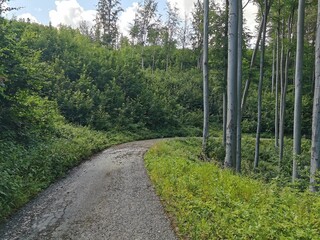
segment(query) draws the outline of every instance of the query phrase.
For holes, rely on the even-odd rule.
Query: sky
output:
[[[50,21],[53,26],[55,26],[62,24],[74,27],[78,27],[80,22],[84,20],[93,24],[96,12],[95,10],[97,5],[98,0],[23,0],[10,0],[10,6],[15,7],[23,7],[19,10],[10,12],[7,17],[11,18],[13,16],[19,18],[30,19],[30,21],[48,25]],[[121,0],[122,7],[125,11],[121,13],[119,20],[119,26],[120,30],[124,35],[128,35],[129,28],[135,15],[139,0]],[[164,14],[166,6],[166,1],[168,1],[172,4],[177,4],[177,6],[180,10],[181,15],[184,16],[184,13],[190,13],[192,9],[193,5],[196,0],[158,0],[158,11],[163,14]],[[247,21],[247,27],[252,31],[254,31],[255,23],[255,15],[257,11],[256,7],[250,3],[245,10],[244,14]]]

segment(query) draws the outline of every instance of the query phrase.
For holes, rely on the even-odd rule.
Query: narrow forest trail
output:
[[[157,239],[170,240],[176,238],[159,200],[155,193],[144,167],[143,154],[158,140],[150,140],[124,144],[110,148],[99,154],[72,170],[68,176],[47,189],[14,216],[4,225],[0,226],[0,239],[76,239],[96,240],[103,239],[117,239],[121,240],[130,239]]]

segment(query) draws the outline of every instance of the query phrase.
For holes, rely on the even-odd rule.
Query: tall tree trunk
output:
[[[275,81],[275,74],[276,56],[275,58],[276,50],[276,44],[273,44],[273,50],[272,65],[272,81],[271,79],[272,84],[271,89],[271,93],[274,93]]]
[[[227,121],[227,75],[228,69],[227,71],[228,63],[228,45],[226,44],[228,39],[228,24],[229,4],[229,0],[226,0],[226,22],[224,30],[224,37],[225,41],[224,48],[224,67],[223,86],[223,143],[224,147],[226,147],[226,143]]]
[[[283,153],[283,131],[282,133],[284,121],[283,120],[283,103],[284,105],[283,98],[285,82],[285,78],[284,73],[285,75],[285,69],[284,65],[285,59],[284,55],[285,49],[284,43],[285,35],[285,25],[283,21],[282,26],[282,39],[281,44],[280,63],[280,100],[279,119],[279,163],[279,170],[281,166],[282,157]]]
[[[238,12],[238,48],[237,75],[237,139],[236,160],[236,172],[241,172],[241,121],[242,117],[241,116],[241,100],[242,80],[242,34],[243,26],[242,1],[239,1]]]
[[[223,101],[223,144],[225,148],[226,146],[226,140],[227,124],[227,90],[226,92],[227,82],[226,84],[227,80],[226,79],[227,73],[225,73],[224,81],[225,85],[224,83]]]
[[[275,147],[278,148],[279,146],[279,92],[280,72],[280,9],[280,0],[278,2],[278,8],[279,6],[278,13],[277,32],[277,44],[276,63],[277,61],[276,68],[276,77],[275,96]]]
[[[282,61],[284,61],[284,68],[282,72],[282,83],[281,92],[280,113],[280,124],[279,137],[280,141],[279,162],[279,167],[281,167],[282,159],[283,161],[284,147],[284,131],[285,125],[284,127],[285,121],[286,97],[288,81],[288,71],[290,58],[290,54],[291,50],[290,46],[292,39],[291,34],[292,36],[292,32],[294,13],[295,9],[293,8],[288,20],[288,27],[287,38],[289,41],[289,46],[287,47],[285,59],[284,56],[284,42],[281,44],[283,44],[282,51]],[[284,31],[283,29],[283,41],[285,37]],[[283,62],[282,65],[283,67]]]
[[[257,120],[256,141],[255,151],[254,164],[254,169],[256,169],[257,168],[259,163],[260,143],[261,120],[261,115],[262,109],[261,111],[262,105],[262,86],[264,75],[264,65],[265,45],[266,33],[267,11],[267,7],[268,5],[267,0],[264,0],[264,4],[263,25],[263,31],[261,43],[260,67],[260,73],[258,89],[258,109]]]
[[[293,149],[293,160],[292,181],[294,182],[297,177],[298,177],[297,158],[301,153],[301,116],[302,110],[301,112],[302,106],[302,75],[303,57],[304,35],[304,30],[305,0],[299,0],[298,12],[297,33],[297,45],[296,56],[295,79],[295,99],[294,112],[294,116]]]
[[[310,191],[317,191],[317,187],[315,186],[316,182],[316,173],[318,169],[319,164],[320,150],[320,0],[318,0],[318,4],[317,25],[316,37],[315,54],[315,84],[313,108],[312,131],[312,142],[311,151],[310,174]]]
[[[236,159],[236,133],[237,111],[237,57],[238,27],[238,0],[231,0],[230,3],[229,13],[228,28],[228,63],[227,86],[227,106],[228,104],[227,113],[227,123],[226,146],[225,167],[235,167]]]
[[[251,60],[249,68],[249,75],[246,81],[242,97],[241,106],[242,111],[244,111],[246,101],[250,85],[252,76],[252,71],[255,61],[259,47],[259,43],[260,43],[263,30],[264,22],[263,23],[264,19],[263,17],[262,20],[261,20],[258,34],[254,50],[252,54]],[[270,6],[268,6],[267,11],[266,10],[267,14],[268,15],[270,8]]]
[[[203,46],[203,94],[204,114],[203,135],[203,140],[202,145],[203,151],[206,155],[207,146],[207,142],[209,134],[209,110],[208,89],[208,35],[209,15],[209,0],[204,0],[204,25]]]

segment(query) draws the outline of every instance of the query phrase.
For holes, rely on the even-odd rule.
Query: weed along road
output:
[[[11,218],[5,225],[0,226],[0,239],[42,239],[89,239],[96,240],[103,239],[132,240],[145,239],[155,240],[159,239],[170,240],[176,238],[159,200],[155,193],[144,168],[143,155],[156,140],[149,140],[124,144],[110,148],[99,154],[72,170],[67,177],[52,185]]]

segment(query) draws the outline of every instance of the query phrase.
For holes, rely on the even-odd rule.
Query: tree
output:
[[[179,43],[181,48],[184,49],[188,46],[189,42],[189,36],[190,32],[189,19],[187,14],[185,12],[184,20],[183,18],[182,25],[179,30]]]
[[[209,0],[204,0],[204,19],[203,23],[204,23],[203,44],[203,97],[204,113],[203,134],[203,140],[202,145],[203,151],[206,155],[207,145],[207,141],[209,134],[209,107],[208,86],[208,37],[209,15]]]
[[[146,46],[148,42],[148,37],[150,30],[154,28],[154,25],[158,23],[157,14],[157,2],[154,0],[144,0],[144,1],[143,5],[139,4],[139,7],[137,13],[136,13],[133,25],[131,26],[130,33],[131,36],[133,41],[137,44],[141,46],[142,50],[141,51],[141,64],[142,70],[144,67],[144,46]]]
[[[224,41],[223,50],[224,54],[223,58],[224,64],[223,86],[223,145],[226,146],[226,142],[227,122],[227,79],[228,59],[228,43],[227,45],[228,39],[228,25],[229,5],[229,0],[226,0],[225,13],[225,20],[224,37]]]
[[[137,38],[137,44],[144,46],[148,43],[148,37],[149,29],[153,27],[154,22],[157,22],[156,19],[157,3],[153,0],[144,0],[143,5],[139,4],[138,10],[135,16],[134,22],[131,28],[131,35],[133,38]]]
[[[295,79],[295,100],[294,117],[293,142],[294,140],[293,147],[293,157],[292,178],[293,183],[298,176],[297,163],[297,158],[301,153],[301,124],[302,92],[302,76],[303,56],[304,34],[304,20],[305,4],[305,0],[299,0],[298,12],[297,35],[296,56]]]
[[[91,31],[94,30],[90,27],[90,23],[88,21],[84,20],[80,22],[79,25],[78,30],[79,28],[80,33],[88,37],[93,40],[94,38],[94,33]]]
[[[236,155],[236,133],[237,111],[237,71],[238,37],[238,0],[231,0],[229,5],[228,30],[228,61],[227,84],[227,120],[226,143],[226,154],[224,163],[225,167],[235,167]]]
[[[203,4],[200,0],[196,0],[198,1],[194,4],[194,10],[192,14],[193,18],[192,19],[192,27],[193,31],[191,39],[192,41],[192,46],[198,56],[198,58],[197,67],[200,69],[202,65],[201,64],[202,57],[201,56],[201,49],[203,41],[203,15],[204,10],[203,9]]]
[[[280,68],[280,12],[281,14],[280,0],[278,0],[278,4],[277,5],[278,9],[277,14],[278,19],[277,20],[276,39],[276,65],[275,94],[275,122],[274,120],[275,126],[275,147],[278,148],[279,146],[279,96]]]
[[[260,71],[259,75],[258,94],[258,110],[257,119],[256,142],[255,150],[254,165],[254,169],[258,168],[260,149],[260,138],[261,128],[262,98],[262,87],[264,75],[264,64],[265,48],[266,32],[267,24],[268,4],[267,0],[264,0],[264,7],[263,18],[262,37],[260,46],[261,50],[260,61]]]
[[[243,92],[241,103],[241,108],[243,112],[244,110],[247,97],[249,91],[250,83],[251,85],[252,72],[259,47],[259,43],[260,43],[264,25],[264,18],[262,18],[260,23],[259,30],[254,50],[252,54],[249,70],[249,75],[246,81],[245,86]],[[266,10],[267,15],[268,15],[270,8],[270,6],[268,6],[268,8]]]
[[[237,127],[236,125],[237,131],[237,140],[236,159],[236,171],[241,173],[241,120],[242,116],[241,111],[241,100],[242,80],[242,41],[243,21],[243,20],[242,0],[239,1],[238,14],[238,51],[237,56],[238,60],[237,65]]]
[[[285,28],[283,25],[283,39],[281,55],[281,67],[285,66],[284,67],[281,72],[281,89],[280,110],[279,135],[280,144],[279,147],[279,165],[281,168],[284,151],[284,139],[285,117],[286,103],[286,99],[288,83],[288,76],[290,57],[291,51],[292,35],[293,21],[295,9],[295,5],[291,5],[290,8],[290,12],[288,18],[287,34],[287,38],[289,43],[286,50],[286,55],[285,52],[285,46],[284,42],[285,36]]]
[[[316,182],[316,173],[318,169],[319,165],[320,151],[320,0],[318,0],[317,26],[316,34],[315,55],[315,83],[314,98],[313,107],[312,130],[312,141],[311,152],[310,173],[310,191],[317,191]]]
[[[21,7],[11,7],[7,4],[11,1],[9,0],[0,0],[0,16],[2,16],[2,14],[10,11],[17,10],[21,9]]]
[[[181,51],[180,58],[180,69],[183,70],[184,66],[184,61],[186,57],[185,54],[186,50],[185,52],[186,47],[190,44],[190,36],[189,38],[190,32],[189,19],[187,14],[185,12],[185,14],[184,18],[182,22],[182,26],[179,29],[179,43],[178,43],[182,49]]]
[[[100,0],[98,1],[97,10],[97,21],[96,23],[99,27],[101,32],[101,36],[100,37],[103,44],[108,46],[112,48],[115,48],[117,43],[118,33],[118,27],[117,25],[119,17],[119,13],[124,10],[120,7],[120,1],[118,0]]]
[[[164,44],[166,51],[166,70],[168,70],[170,59],[170,55],[176,43],[176,33],[178,32],[179,20],[179,9],[175,6],[177,5],[173,6],[168,1],[167,4],[167,20],[165,24],[164,39]]]

